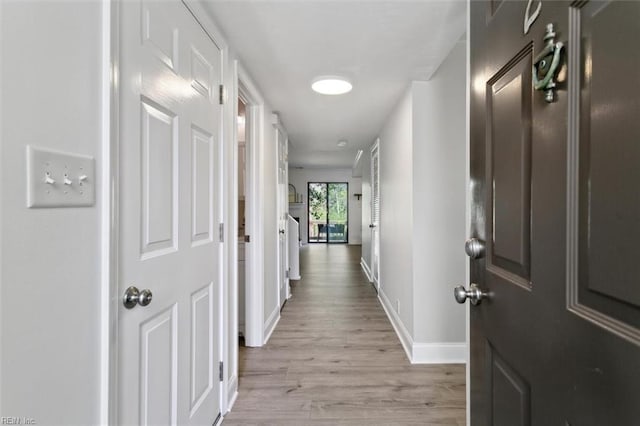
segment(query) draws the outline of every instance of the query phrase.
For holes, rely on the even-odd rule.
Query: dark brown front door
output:
[[[640,2],[570,2],[532,0],[528,14],[534,22],[526,35],[524,31],[528,1],[471,1],[471,88],[471,148],[472,236],[487,244],[483,257],[471,260],[471,280],[490,296],[471,309],[471,423],[478,426],[557,425],[640,425]],[[541,80],[552,56],[531,70],[544,46],[549,23],[554,25],[555,41],[564,42],[552,103],[545,100],[545,92],[533,89],[534,72]]]

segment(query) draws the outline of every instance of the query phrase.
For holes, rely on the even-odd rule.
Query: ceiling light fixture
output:
[[[312,83],[311,88],[316,92],[321,94],[330,95],[339,95],[347,93],[351,91],[353,86],[348,80],[342,77],[336,76],[323,76],[315,79]]]

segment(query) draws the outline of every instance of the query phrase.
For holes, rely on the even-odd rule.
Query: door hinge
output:
[[[287,278],[287,280],[290,276],[290,270],[286,270],[285,273],[285,278]]]
[[[249,243],[251,242],[250,235],[245,235],[244,238],[244,242]]]
[[[219,103],[220,105],[224,105],[226,101],[227,97],[226,89],[224,85],[220,85],[219,88]]]
[[[220,223],[219,226],[219,239],[222,244],[224,241],[224,223]]]
[[[221,381],[222,383],[224,376],[224,365],[222,361],[220,361],[219,364],[219,381]]]

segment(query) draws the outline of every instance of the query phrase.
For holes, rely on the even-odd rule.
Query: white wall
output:
[[[465,157],[466,133],[466,44],[462,42],[456,45],[453,50],[430,81],[413,83],[414,102],[413,123],[414,130],[413,177],[414,201],[413,206],[414,218],[413,261],[414,269],[414,310],[416,314],[414,326],[414,341],[424,343],[465,341],[465,307],[453,301],[452,288],[465,281],[465,267],[467,259],[464,253],[464,243],[466,236]],[[423,309],[424,301],[429,301],[429,309]]]
[[[414,235],[413,228],[413,161],[412,117],[413,99],[410,89],[399,102],[380,134],[379,150],[380,170],[380,223],[379,227],[380,245],[380,292],[382,297],[387,299],[409,333],[413,333],[413,273],[412,240]]]
[[[465,177],[466,173],[465,151],[466,143],[466,47],[464,42],[459,42],[430,81],[412,83],[380,132],[380,298],[412,362],[420,363],[463,362],[466,358],[465,307],[454,302],[451,288],[464,282],[467,259],[464,254],[466,197]],[[364,203],[369,204],[371,195],[368,191]]]
[[[107,143],[102,134],[103,78],[102,45],[103,17],[101,2],[0,2],[1,98],[1,209],[2,257],[0,263],[0,322],[1,326],[0,373],[0,416],[28,416],[40,424],[100,424],[101,332],[100,322],[101,302],[101,198],[104,188],[100,180],[103,144]],[[31,144],[46,148],[90,155],[96,158],[97,205],[86,208],[26,209],[26,146]]]
[[[362,200],[357,200],[354,194],[358,194],[362,193],[362,178],[352,176],[352,169],[309,169],[289,168],[289,183],[294,185],[298,193],[303,195],[304,206],[290,206],[289,213],[295,217],[300,217],[300,222],[301,232],[300,237],[305,245],[308,241],[308,196],[307,186],[309,182],[347,182],[349,187],[348,206],[348,244],[361,244],[362,240]]]

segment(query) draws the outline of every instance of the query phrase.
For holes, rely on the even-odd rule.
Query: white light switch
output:
[[[55,207],[72,207],[93,206],[95,202],[95,160],[91,157],[82,155],[53,151],[27,146],[27,207],[32,208]]]

